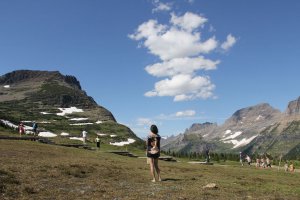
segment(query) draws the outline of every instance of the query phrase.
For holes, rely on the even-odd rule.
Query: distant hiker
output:
[[[292,172],[296,171],[295,170],[295,168],[294,163],[291,163],[289,167],[289,171]]]
[[[265,158],[263,156],[261,159],[261,167],[265,168],[266,166]]]
[[[33,124],[32,128],[34,135],[34,137],[37,133],[38,124],[34,121]]]
[[[284,165],[284,168],[285,172],[288,172],[289,166],[288,167],[288,162],[286,161]]]
[[[205,152],[206,160],[207,163],[211,162],[210,161],[209,148],[207,148]]]
[[[150,132],[147,138],[146,144],[147,148],[147,152],[146,153],[149,160],[150,166],[150,172],[152,176],[152,182],[156,182],[157,180],[155,177],[155,172],[156,172],[158,177],[158,181],[161,181],[160,170],[158,164],[158,159],[160,156],[160,142],[161,138],[159,134],[158,136],[158,129],[156,125],[151,125],[150,130]]]
[[[23,123],[21,122],[20,122],[18,127],[20,136],[21,138],[22,134],[25,134],[25,127]]]
[[[86,144],[87,132],[88,131],[83,130],[82,132],[83,144]]]
[[[246,155],[246,159],[249,166],[251,165],[251,159],[249,155]]]
[[[242,166],[244,166],[243,161],[243,156],[242,152],[239,153],[239,157],[241,165]]]
[[[258,158],[256,158],[256,168],[259,168],[260,166],[260,159]]]
[[[100,140],[98,135],[96,139],[95,138],[97,148],[100,149]]]
[[[266,167],[270,167],[271,169],[271,163],[269,157],[266,157]]]

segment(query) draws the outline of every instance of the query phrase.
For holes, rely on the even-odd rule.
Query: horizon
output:
[[[74,75],[80,82],[83,90],[99,104],[112,112],[118,122],[131,128],[138,137],[143,138],[148,135],[150,124],[156,124],[162,136],[178,135],[195,123],[213,122],[221,125],[237,110],[263,103],[268,103],[274,108],[284,112],[289,102],[297,99],[300,95],[295,86],[300,84],[298,76],[300,62],[297,54],[300,44],[300,28],[298,24],[300,4],[297,0],[286,3],[278,1],[271,3],[258,1],[244,2],[233,0],[225,2],[217,0],[208,2],[193,0],[174,1],[152,0],[137,0],[129,2],[117,0],[91,1],[87,2],[66,0],[46,2],[30,0],[25,2],[0,2],[0,22],[1,26],[0,37],[0,75],[22,69],[48,71],[58,71],[64,75]]]

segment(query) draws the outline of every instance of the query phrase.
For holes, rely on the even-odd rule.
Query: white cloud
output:
[[[193,110],[185,110],[187,111],[182,111],[176,112],[175,116],[178,117],[190,117],[195,116],[196,112]]]
[[[215,87],[211,82],[209,77],[205,76],[199,76],[193,77],[190,75],[180,74],[174,76],[170,79],[168,78],[160,81],[155,84],[155,89],[146,93],[145,92],[145,96],[151,97],[156,96],[174,96],[174,101],[181,101],[190,100],[198,98],[205,99],[212,97],[213,97],[213,91]]]
[[[153,4],[155,8],[153,9],[152,10],[153,14],[155,12],[165,11],[169,11],[173,8],[172,7],[171,3],[163,3],[158,0],[155,0],[153,3]]]
[[[161,62],[146,66],[145,69],[150,75],[157,77],[167,77],[155,83],[154,89],[145,93],[146,97],[165,96],[174,97],[174,101],[183,101],[199,99],[217,98],[214,94],[215,85],[211,81],[209,76],[200,76],[196,73],[201,70],[215,70],[220,62],[219,60],[213,60],[203,57],[218,48],[219,44],[214,35],[203,40],[201,31],[208,19],[200,15],[187,11],[184,15],[178,15],[172,13],[168,24],[161,24],[156,20],[151,19],[139,25],[136,32],[128,36],[134,40],[139,41],[142,46],[148,49],[149,53],[160,58]],[[220,47],[226,50],[233,46],[236,40],[230,33],[225,41]],[[158,6],[161,2],[158,0],[153,2]],[[209,31],[215,31],[214,27],[210,26]]]
[[[140,25],[134,34],[129,35],[130,38],[136,40],[144,40],[144,46],[149,49],[150,53],[157,56],[162,60],[169,60],[175,58],[194,56],[198,55],[202,53],[209,53],[217,47],[218,43],[214,37],[209,38],[205,41],[200,41],[200,32],[192,31],[201,24],[198,22],[186,22],[183,20],[175,25],[168,26],[160,24],[155,20],[150,20]],[[176,25],[180,25],[180,27],[184,27],[190,30],[181,29]],[[172,16],[174,18],[175,15],[173,13]],[[180,17],[175,19],[181,19]]]
[[[171,18],[170,22],[174,25],[185,30],[189,32],[194,30],[198,28],[203,26],[208,20],[205,18],[201,16],[190,12],[186,12],[183,16],[177,16],[173,13],[171,14]]]
[[[227,40],[223,43],[222,42],[221,48],[226,51],[232,47],[236,42],[236,38],[230,34],[227,36]]]
[[[158,63],[151,65],[146,66],[146,71],[150,74],[157,77],[172,76],[174,76],[180,74],[194,74],[195,71],[200,70],[214,70],[220,62],[221,61],[214,61],[207,59],[206,59],[202,56],[198,56],[200,57],[192,58],[187,57],[183,58],[175,58],[171,60],[162,62],[163,63]]]

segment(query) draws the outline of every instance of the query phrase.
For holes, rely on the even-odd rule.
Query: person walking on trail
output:
[[[249,166],[251,166],[251,159],[249,155],[246,155],[246,159]]]
[[[260,159],[258,158],[256,158],[256,168],[259,168],[260,166]]]
[[[21,138],[22,134],[25,134],[25,127],[23,123],[24,122],[20,122],[18,127],[20,136]]]
[[[295,167],[293,162],[292,161],[289,167],[289,171],[291,172],[295,172]]]
[[[270,157],[266,157],[266,165],[267,169],[268,167],[273,168],[271,166],[271,162],[269,158]]]
[[[34,135],[34,137],[37,133],[38,124],[34,121],[33,124],[32,128]]]
[[[100,149],[100,140],[98,135],[96,139],[95,138],[97,148]]]
[[[86,144],[87,132],[88,131],[83,130],[82,132],[83,144]]]
[[[147,154],[147,159],[149,159],[150,168],[150,172],[152,176],[152,182],[161,181],[160,170],[158,164],[158,159],[160,156],[160,142],[161,138],[159,134],[158,133],[158,129],[156,125],[151,125],[149,135],[148,135],[146,143],[147,149],[146,156]],[[155,175],[155,171],[157,175],[157,180],[155,176]]]
[[[288,172],[289,166],[288,167],[288,163],[289,162],[285,161],[284,168],[285,172]]]
[[[209,148],[207,148],[205,152],[206,158],[206,162],[209,163],[210,161]]]
[[[241,166],[244,166],[243,161],[243,155],[241,151],[239,155]]]

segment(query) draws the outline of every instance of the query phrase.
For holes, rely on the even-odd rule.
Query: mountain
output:
[[[300,97],[296,100],[292,101],[289,103],[285,113],[287,113],[285,114],[289,116],[296,115],[300,115]]]
[[[267,153],[279,155],[280,154],[288,156],[295,156],[295,152],[299,152],[300,146],[300,111],[299,113],[300,97],[297,100],[290,102],[285,113],[283,113],[266,103],[256,105],[241,109],[233,113],[231,117],[225,121],[223,125],[219,126],[216,124],[207,122],[203,124],[194,124],[182,134],[173,137],[164,141],[163,145],[163,149],[167,151],[192,152],[203,152],[204,148],[209,148],[215,152],[229,153],[243,151],[253,154],[255,153],[262,154]]]
[[[19,70],[5,74],[0,77],[0,119],[7,120],[13,124],[17,124],[21,121],[27,122],[29,127],[32,121],[37,121],[43,129],[59,134],[62,132],[70,132],[71,135],[80,135],[82,129],[87,129],[90,134],[94,136],[98,133],[105,133],[108,135],[116,135],[115,140],[125,140],[128,138],[132,138],[137,141],[142,142],[128,127],[117,123],[116,119],[110,111],[96,103],[92,97],[88,96],[81,86],[76,77],[68,75],[63,75],[57,71],[43,71]],[[107,141],[113,141],[110,137]]]

